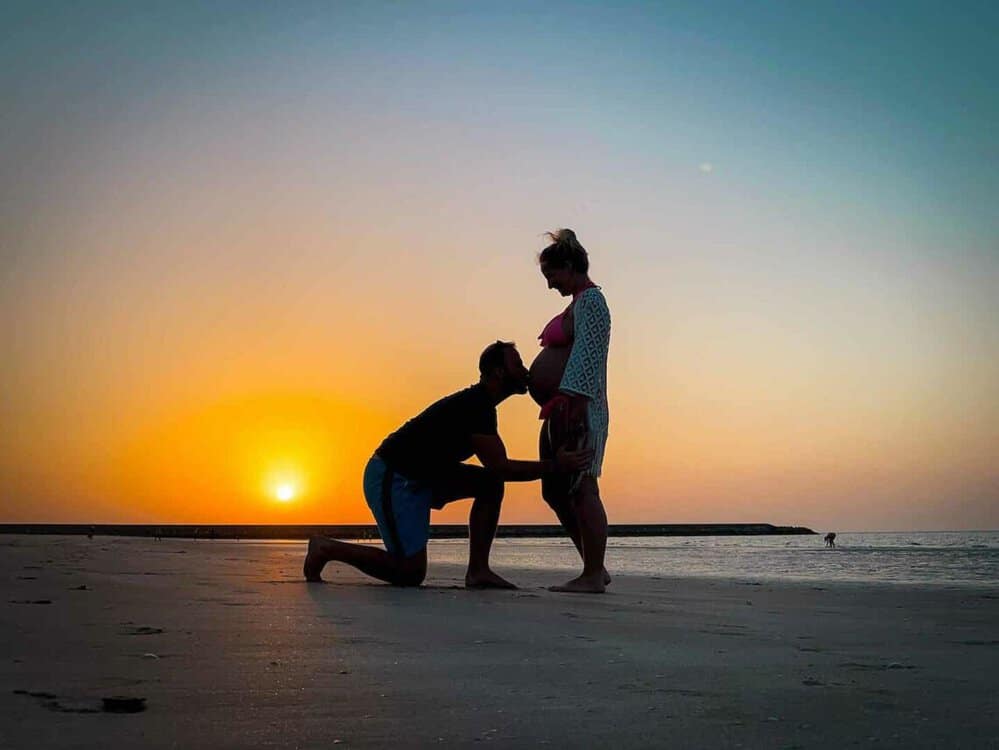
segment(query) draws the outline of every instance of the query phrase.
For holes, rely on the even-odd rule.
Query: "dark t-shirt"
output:
[[[424,479],[432,477],[441,469],[464,461],[474,455],[471,440],[472,434],[497,435],[497,413],[484,386],[476,384],[437,401],[386,438],[376,452],[394,471],[412,479]]]

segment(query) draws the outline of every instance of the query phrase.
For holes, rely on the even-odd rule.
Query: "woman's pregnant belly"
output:
[[[550,348],[542,349],[531,365],[530,369],[529,390],[530,394],[538,405],[542,406],[557,394],[571,350],[569,347]]]

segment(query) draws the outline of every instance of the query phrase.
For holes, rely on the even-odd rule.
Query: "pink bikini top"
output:
[[[552,319],[545,327],[539,336],[540,346],[543,348],[560,348],[568,346],[572,343],[564,331],[563,321],[568,309],[567,309]],[[572,297],[574,302],[586,289],[597,286],[591,282]]]
[[[545,327],[539,337],[541,348],[560,348],[568,346],[571,342],[565,332],[563,322],[565,312],[563,312],[553,318]]]

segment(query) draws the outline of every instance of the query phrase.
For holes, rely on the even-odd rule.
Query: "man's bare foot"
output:
[[[517,586],[501,577],[490,570],[480,573],[467,573],[465,579],[465,587],[468,589],[516,589]]]
[[[303,574],[306,580],[310,582],[322,582],[321,573],[326,561],[322,553],[323,542],[321,537],[314,536],[309,538],[307,554],[303,566]]]
[[[596,576],[590,577],[582,575],[570,581],[565,584],[549,587],[550,591],[556,592],[579,593],[605,593],[605,584],[604,582],[605,572],[602,572]]]

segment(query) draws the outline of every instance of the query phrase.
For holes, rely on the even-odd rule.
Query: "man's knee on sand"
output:
[[[400,559],[398,565],[397,570],[391,582],[393,585],[403,587],[416,587],[422,584],[425,579],[427,571],[427,561],[426,548],[419,552],[408,557]]]

